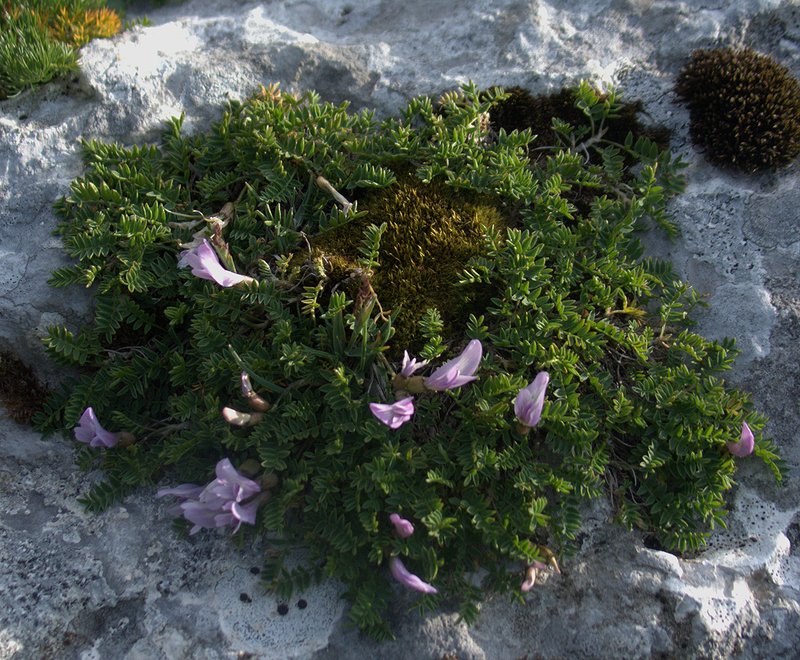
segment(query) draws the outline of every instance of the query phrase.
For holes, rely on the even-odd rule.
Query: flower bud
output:
[[[279,482],[279,478],[276,474],[272,473],[268,473],[263,475],[260,480],[260,484],[263,490],[268,490],[276,487]]]
[[[258,474],[262,468],[261,464],[255,459],[250,458],[243,461],[239,466],[238,471],[245,476],[251,478]]]
[[[531,427],[521,423],[517,420],[515,423],[514,427],[516,431],[519,435],[525,436],[529,434],[531,430]]]
[[[123,431],[115,433],[118,439],[117,446],[122,447],[126,447],[131,445],[135,443],[136,439],[134,435],[129,432]]]

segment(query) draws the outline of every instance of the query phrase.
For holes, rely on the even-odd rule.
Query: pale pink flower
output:
[[[526,577],[520,586],[521,592],[527,592],[531,590],[535,584],[537,570],[542,570],[548,568],[543,562],[535,561],[529,565],[526,570]]]
[[[400,375],[407,378],[411,377],[415,372],[424,367],[427,363],[427,361],[418,362],[415,358],[411,359],[407,351],[404,351],[404,356],[402,361]]]
[[[476,372],[482,357],[482,346],[479,340],[471,340],[459,356],[450,360],[438,368],[428,377],[424,379],[424,384],[429,390],[442,391],[457,388],[477,379],[473,374]]]
[[[413,395],[397,401],[391,404],[386,404],[370,403],[369,407],[374,416],[384,424],[393,429],[397,429],[412,418],[414,412]]]
[[[400,538],[409,538],[414,532],[414,526],[409,520],[402,518],[398,513],[393,513],[389,516],[390,522],[394,525],[395,531]]]
[[[409,572],[398,557],[392,557],[389,561],[389,566],[392,576],[401,584],[410,589],[422,592],[428,594],[434,594],[438,593],[437,589],[424,581],[416,575]]]
[[[549,373],[542,371],[535,378],[527,387],[519,391],[514,403],[514,411],[517,418],[522,425],[529,427],[534,427],[539,423],[543,408],[546,389],[549,382]]]
[[[739,440],[735,442],[729,442],[725,444],[732,455],[739,457],[745,457],[751,454],[754,449],[754,435],[749,426],[745,421],[743,425]]]
[[[180,497],[184,501],[169,510],[174,515],[181,515],[194,524],[189,534],[195,534],[204,528],[233,527],[233,533],[237,532],[242,522],[255,525],[257,509],[262,500],[254,496],[261,492],[260,486],[255,482],[241,475],[227,458],[219,461],[216,467],[216,479],[204,487],[191,484],[185,484],[172,488],[159,489],[157,497],[169,495]]]
[[[77,440],[84,443],[88,443],[90,447],[102,447],[107,448],[114,447],[119,441],[117,434],[112,433],[104,429],[99,423],[91,406],[85,409],[79,420],[79,424],[74,429],[74,433]]]
[[[224,287],[229,287],[244,282],[254,282],[253,278],[228,271],[222,266],[216,253],[208,241],[204,239],[201,244],[191,249],[182,252],[178,263],[178,268],[191,267],[192,274],[203,279],[211,280]]]

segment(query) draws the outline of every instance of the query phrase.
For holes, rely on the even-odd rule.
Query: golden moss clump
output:
[[[46,18],[48,30],[53,37],[59,41],[69,44],[75,47],[81,47],[95,38],[108,38],[119,32],[122,26],[120,16],[114,11],[107,8],[80,10],[71,11],[65,7],[61,7],[54,15]]]
[[[112,9],[100,6],[98,2],[82,2],[78,0],[64,3],[48,2],[28,1],[20,4],[6,3],[0,6],[0,10],[8,21],[20,21],[24,14],[28,14],[41,30],[45,31],[53,39],[78,49],[95,38],[108,38],[118,33],[122,27],[122,21],[117,12]]]
[[[356,263],[364,229],[369,224],[388,224],[382,238],[379,259],[380,264],[370,282],[384,311],[400,310],[395,325],[396,333],[391,343],[395,353],[407,349],[417,349],[423,344],[419,331],[418,322],[428,308],[434,307],[440,312],[448,334],[462,330],[475,302],[466,298],[467,292],[456,286],[457,276],[470,258],[481,253],[485,228],[489,226],[504,227],[505,221],[498,207],[486,200],[462,191],[456,192],[442,183],[435,181],[426,185],[410,175],[400,175],[394,185],[369,194],[359,201],[359,209],[368,211],[366,217],[320,236],[312,242],[316,258],[323,257],[326,274],[333,286],[346,286],[352,270],[345,275],[347,265]]]
[[[693,141],[705,149],[708,159],[718,164],[732,166],[748,171],[781,166],[790,163],[800,152],[800,82],[784,67],[772,58],[749,49],[738,50],[724,48],[693,51],[691,60],[678,77],[676,91],[688,104],[690,111],[690,129]]]

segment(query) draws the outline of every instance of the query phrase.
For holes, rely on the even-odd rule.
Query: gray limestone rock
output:
[[[81,73],[0,103],[0,349],[14,352],[46,380],[57,381],[60,371],[45,359],[39,340],[49,324],[78,325],[87,318],[92,300],[86,290],[49,288],[49,272],[67,262],[55,238],[52,205],[81,171],[79,138],[138,143],[156,140],[166,118],[185,112],[189,129],[201,131],[220,115],[225,100],[246,97],[262,83],[280,82],[284,89],[316,89],[324,99],[393,113],[415,94],[443,92],[467,80],[547,91],[584,78],[620,86],[626,98],[643,100],[644,118],[674,130],[673,149],[688,161],[689,188],[671,206],[683,236],[671,243],[656,232],[646,238],[649,252],[672,259],[680,273],[708,298],[711,307],[698,313],[699,329],[709,337],[734,336],[744,351],[730,380],[751,391],[789,465],[788,486],[779,490],[763,470],[743,460],[727,529],[718,531],[704,554],[684,559],[647,547],[648,539],[613,526],[610,507],[602,502],[588,512],[576,555],[564,562],[563,574],[544,577],[523,604],[493,597],[485,603],[478,623],[469,629],[448,611],[422,617],[407,611],[412,600],[400,591],[392,613],[398,640],[379,646],[347,628],[337,583],[328,582],[308,590],[302,610],[293,599],[285,616],[258,585],[259,548],[234,549],[225,536],[206,533],[187,541],[173,533],[162,504],[144,489],[100,516],[84,514],[76,499],[97,476],[77,473],[69,441],[40,439],[31,430],[0,419],[0,658],[145,658],[316,657],[321,658],[720,657],[795,657],[800,640],[800,512],[797,481],[800,376],[800,244],[796,233],[800,193],[798,163],[776,173],[745,176],[716,169],[690,146],[687,113],[672,93],[674,77],[694,47],[748,44],[775,56],[800,77],[800,11],[792,0],[702,0],[691,4],[669,0],[457,0],[453,2],[302,0],[279,2],[191,0],[150,12],[152,27],[136,27],[109,40],[96,40],[81,51]]]

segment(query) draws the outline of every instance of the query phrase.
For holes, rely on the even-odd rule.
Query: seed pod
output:
[[[253,426],[259,422],[260,422],[263,417],[263,413],[258,412],[254,413],[245,413],[231,408],[226,407],[222,409],[223,418],[232,425],[240,427],[246,427]]]
[[[271,404],[258,395],[253,389],[250,381],[249,376],[246,372],[242,372],[241,377],[241,389],[243,396],[247,399],[248,403],[252,409],[261,412],[266,412],[271,408]]]

